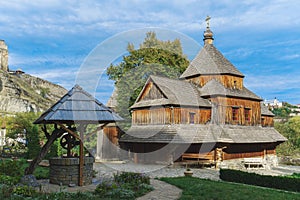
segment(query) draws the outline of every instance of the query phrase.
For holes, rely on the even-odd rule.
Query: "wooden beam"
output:
[[[80,152],[79,169],[79,186],[83,186],[83,178],[84,162],[84,147],[83,143],[84,137],[84,131],[85,131],[87,126],[82,124],[80,124],[78,128],[80,133]]]
[[[67,132],[76,138],[76,139],[81,140],[81,138],[74,132],[66,127],[66,126],[59,122],[54,122],[61,127],[65,132]]]
[[[32,174],[34,174],[33,173],[35,169],[38,164],[39,163],[40,163],[47,153],[54,141],[59,137],[65,132],[63,129],[55,129],[49,137],[47,141],[43,147],[42,148],[37,157],[31,162],[29,167],[25,169],[25,175]],[[46,128],[44,131],[45,132],[47,132]]]
[[[105,126],[109,123],[105,123],[100,126],[96,128],[96,130],[91,132],[84,136],[84,140],[85,140],[96,134],[97,132],[104,128],[104,126]]]

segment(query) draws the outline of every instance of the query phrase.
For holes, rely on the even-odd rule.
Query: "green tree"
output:
[[[275,108],[272,110],[273,114],[277,117],[286,118],[288,118],[290,113],[291,113],[291,109],[288,107],[281,107],[279,108]]]
[[[35,157],[39,152],[41,148],[41,143],[45,143],[46,142],[46,138],[43,132],[39,127],[40,126],[32,123],[39,117],[40,113],[28,112],[24,113],[18,113],[14,116],[8,117],[3,118],[2,121],[4,120],[6,124],[7,132],[6,138],[7,137],[15,139],[21,136],[27,140],[27,144],[22,146],[25,152],[26,152],[26,156],[31,159]],[[51,148],[47,156],[48,157],[53,157],[57,156],[58,151],[58,147],[56,142]],[[52,125],[47,125],[47,130],[51,133],[53,129]]]
[[[107,73],[110,79],[115,81],[115,85],[118,92],[116,111],[124,118],[130,122],[130,114],[129,109],[136,99],[143,87],[146,81],[150,75],[158,75],[173,78],[178,78],[183,71],[188,67],[189,62],[184,54],[183,56],[180,40],[176,39],[173,41],[162,41],[157,38],[155,32],[148,32],[144,40],[139,49],[135,50],[134,45],[129,43],[127,47],[128,55],[123,57],[123,61],[116,65],[112,65],[108,68]]]
[[[27,139],[28,143],[27,145],[28,149],[27,154],[27,158],[32,159],[33,159],[37,156],[41,149],[40,142],[38,126],[36,125],[34,125],[30,127],[27,127]]]
[[[288,139],[288,141],[280,145],[279,149],[278,147],[278,152],[285,155],[294,155],[300,154],[300,117],[298,116],[290,118],[287,122],[279,122],[275,123],[275,126],[276,130],[277,130]]]

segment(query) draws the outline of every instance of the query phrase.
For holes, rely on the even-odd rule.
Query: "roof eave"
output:
[[[216,97],[220,96],[225,97],[237,98],[241,99],[245,99],[259,101],[263,100],[259,98],[245,97],[235,96],[231,95],[217,94],[204,94],[206,95],[201,95],[202,98]]]
[[[202,73],[196,73],[198,74],[194,74],[189,76],[180,76],[179,79],[181,80],[193,78],[203,75],[207,76],[212,75],[230,75],[238,77],[243,78],[246,76],[232,73],[204,73],[200,74]]]

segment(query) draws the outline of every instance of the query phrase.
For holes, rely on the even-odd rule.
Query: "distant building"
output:
[[[291,108],[291,111],[290,116],[300,116],[300,104],[297,104],[297,106],[296,104],[294,108]]]
[[[276,97],[272,100],[264,100],[264,101],[263,103],[267,106],[272,109],[275,108],[279,108],[283,107],[283,102],[280,102]]]

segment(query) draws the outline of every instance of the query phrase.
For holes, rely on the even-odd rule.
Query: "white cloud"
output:
[[[98,1],[94,0],[80,1],[61,1],[57,0],[37,1],[2,1],[0,4],[0,10],[3,15],[0,19],[1,24],[3,24],[1,28],[6,27],[9,32],[17,31],[28,34],[43,34],[58,35],[62,33],[73,33],[79,31],[86,31],[105,30],[109,32],[113,32],[148,26],[164,27],[181,31],[199,31],[201,25],[204,29],[204,19],[206,15],[210,14],[213,18],[211,23],[212,27],[232,28],[233,27],[248,27],[264,29],[299,26],[300,22],[298,15],[300,8],[298,1],[281,1],[263,2],[258,0],[245,2],[219,1],[200,2],[196,1],[134,1]],[[13,23],[15,26],[8,26]]]
[[[19,46],[14,46],[10,54],[9,65],[18,68],[55,82],[59,82],[68,88],[73,86],[74,72],[81,64],[85,56],[93,46],[106,39],[105,37],[111,36],[122,31],[147,27],[159,27],[179,31],[189,35],[197,36],[196,40],[201,42],[202,38],[198,36],[203,33],[206,25],[204,20],[207,14],[212,16],[211,24],[212,30],[220,35],[224,34],[228,38],[232,35],[243,35],[236,41],[232,40],[224,41],[222,46],[229,44],[236,48],[227,51],[225,55],[231,57],[237,57],[246,67],[247,63],[253,61],[248,59],[254,54],[258,55],[262,52],[269,51],[270,59],[278,60],[289,62],[300,58],[298,48],[300,41],[286,37],[275,39],[278,34],[296,32],[300,30],[300,20],[299,16],[300,4],[297,0],[286,1],[282,0],[265,1],[257,0],[240,1],[224,0],[218,1],[176,0],[172,1],[166,0],[147,0],[143,1],[135,0],[118,1],[98,0],[75,1],[71,0],[46,0],[40,1],[22,0],[11,0],[7,1],[0,1],[0,20],[1,38],[6,40],[15,45],[22,45],[28,48],[36,48],[35,51],[26,52],[26,48],[18,51]],[[295,75],[291,74],[292,80],[286,80],[270,70],[269,76],[255,78],[245,81],[252,87],[256,89],[260,87],[271,89],[277,87],[283,90],[291,85],[299,84]],[[271,38],[263,41],[257,41],[257,44],[252,44],[248,37],[258,37],[262,34],[266,34],[265,38]],[[259,65],[262,71],[268,71],[268,66]],[[265,82],[257,83],[260,79]],[[261,55],[261,62],[265,58]],[[60,42],[48,42],[52,40]],[[53,48],[48,47],[53,44]],[[285,74],[284,70],[280,73]],[[276,80],[276,84],[272,83]]]

